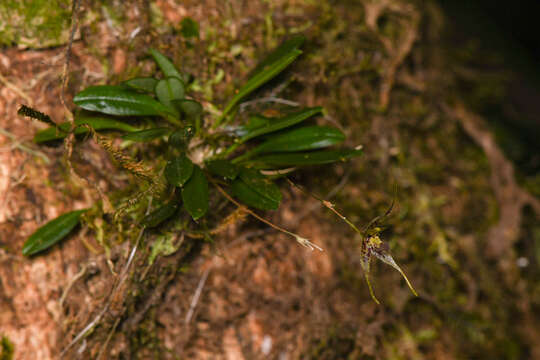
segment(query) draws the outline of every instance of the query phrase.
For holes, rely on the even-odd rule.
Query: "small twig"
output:
[[[352,168],[348,168],[347,172],[345,174],[340,181],[326,196],[326,200],[328,200],[332,198],[338,194],[345,185],[349,179],[352,172]],[[297,221],[301,220],[317,208],[320,205],[315,203],[298,216],[298,217]]]
[[[87,269],[87,265],[84,265],[80,271],[70,280],[68,284],[64,290],[60,299],[59,302],[60,307],[62,307],[66,297],[73,284],[85,274]]]
[[[42,158],[45,163],[49,165],[50,161],[49,159],[43,152],[36,150],[34,150],[27,146],[22,144],[22,142],[18,140],[16,136],[15,135],[0,127],[0,134],[1,134],[7,137],[11,140],[13,141],[12,147],[16,148],[22,151],[38,157]]]
[[[286,81],[284,81],[273,89],[270,94],[271,97],[277,97],[277,95],[284,91],[290,84],[290,83],[294,81],[294,78],[291,78]]]
[[[88,230],[88,228],[86,225],[83,230],[80,232],[78,237],[82,242],[85,247],[93,254],[95,255],[99,253],[85,238],[85,236]]]
[[[78,334],[62,351],[60,354],[60,358],[62,358],[68,350],[86,335],[89,331],[93,329],[96,324],[100,321],[102,317],[108,309],[109,305],[108,303],[93,320],[84,328]]]
[[[142,29],[142,28],[143,27],[139,26],[133,30],[128,37],[129,41],[132,41],[139,33]]]
[[[137,250],[139,244],[144,232],[145,227],[140,229],[140,230],[134,246],[133,247],[126,263],[120,274],[120,276],[113,288],[108,299],[106,304],[94,319],[78,333],[68,345],[64,348],[60,354],[60,357],[63,357],[68,350],[79,341],[100,322],[105,313],[107,312],[111,304],[113,299],[123,283],[127,277],[127,273]]]
[[[126,320],[123,325],[123,330],[129,333],[135,331],[138,324],[143,321],[146,314],[151,307],[156,305],[164,294],[171,281],[175,278],[178,272],[173,269],[173,270],[161,278],[154,288],[153,287],[151,292],[140,306],[137,306],[137,311],[130,315],[129,319]],[[174,263],[178,264],[179,259],[183,256],[182,252],[178,252],[175,256]],[[143,277],[151,265],[150,265],[144,270],[145,272],[139,281],[143,281]],[[181,239],[184,240],[184,234],[182,233]]]
[[[279,226],[274,224],[260,216],[256,213],[238,202],[231,197],[228,193],[224,191],[222,187],[220,186],[214,181],[211,178],[210,180],[216,187],[221,194],[238,207],[244,209],[242,210],[254,217],[260,221],[281,232],[289,235],[295,238],[297,242],[306,247],[312,250],[316,249],[323,252],[323,249],[315,244],[314,244],[307,239],[302,237],[283,228]]]
[[[285,99],[272,96],[269,97],[265,97],[252,100],[241,103],[240,106],[239,112],[244,112],[247,107],[261,103],[267,103],[272,102],[290,106],[295,107],[297,107],[301,105],[297,102],[292,101]]]
[[[186,315],[185,322],[186,325],[190,323],[192,317],[199,300],[200,297],[204,286],[209,274],[211,268],[207,268],[209,269],[206,269],[201,278],[194,294],[192,300],[190,304],[190,307]]]
[[[287,174],[292,172],[296,170],[298,168],[296,167],[293,167],[289,168],[272,170],[260,170],[260,173],[266,176],[279,176]]]
[[[72,47],[75,33],[77,29],[78,16],[78,12],[80,4],[80,0],[73,0],[72,5],[72,9],[71,28],[70,35],[67,47],[65,56],[65,60],[62,75],[62,80],[61,89],[60,100],[64,108],[69,116],[73,128],[74,126],[74,118],[72,113],[67,106],[65,100],[64,96],[68,81],[68,73]]]
[[[2,83],[8,88],[12,90],[18,95],[23,98],[26,102],[32,106],[33,102],[31,98],[18,87],[10,82],[0,73],[0,82]]]
[[[106,340],[103,345],[96,359],[96,360],[100,360],[106,349],[120,321],[120,318],[117,318],[111,330],[108,335]]]
[[[340,130],[345,133],[345,129],[342,124],[341,124],[333,117],[327,114],[325,110],[325,113],[323,117],[324,119],[325,120],[333,124]]]
[[[75,139],[74,130],[75,132],[76,127],[74,126],[68,135],[64,140],[65,157],[66,163],[71,175],[79,184],[83,184],[96,190],[99,196],[102,201],[102,208],[105,213],[113,213],[114,209],[107,195],[103,191],[97,182],[90,181],[86,178],[82,177],[78,174],[73,166],[72,161],[73,146]],[[93,128],[86,124],[78,125],[89,130],[90,134],[92,134],[95,141],[99,144],[98,140],[98,136],[95,132]]]
[[[354,230],[359,234],[363,234],[363,232],[361,231],[349,220],[337,210],[335,209],[334,204],[306,190],[301,186],[296,184],[293,182],[288,178],[285,179],[293,186],[297,188],[304,193],[314,198],[320,202],[324,206],[333,212],[345,222]]]

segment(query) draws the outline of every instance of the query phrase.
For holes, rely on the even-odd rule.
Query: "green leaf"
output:
[[[250,132],[254,131],[254,130],[268,125],[273,118],[262,116],[264,115],[256,114],[250,116],[248,121],[245,125],[237,127],[235,131],[235,135],[239,137],[244,136]]]
[[[181,80],[186,80],[173,64],[169,58],[154,49],[150,49],[149,51],[165,77],[175,77]]]
[[[191,18],[187,17],[182,20],[180,24],[181,26],[181,33],[184,38],[192,38],[190,37],[198,38],[199,36],[199,26],[197,22]]]
[[[97,131],[104,130],[118,130],[131,132],[140,130],[139,129],[123,122],[112,119],[101,117],[80,117],[75,119],[75,125],[88,124]],[[34,137],[34,142],[39,143],[65,138],[71,127],[71,125],[68,121],[63,123],[59,124],[59,130],[54,127],[50,127],[36,133]],[[88,132],[87,128],[80,127],[75,130],[76,135],[84,134]]]
[[[156,128],[146,129],[143,130],[132,132],[121,137],[124,140],[128,140],[138,142],[147,142],[164,136],[171,132],[170,128],[161,127]]]
[[[306,39],[302,34],[298,34],[285,41],[277,48],[273,51],[262,61],[261,61],[253,71],[252,74],[254,74],[258,72],[265,67],[275,62],[290,53],[296,49],[299,49]]]
[[[66,213],[54,219],[41,227],[27,239],[23,246],[22,253],[26,256],[30,256],[45,250],[57,243],[70,233],[79,223],[80,217],[87,209],[82,210],[77,210]]]
[[[176,99],[172,100],[172,104],[181,112],[187,116],[187,118],[193,120],[199,117],[202,113],[203,109],[202,105],[198,102],[194,100],[186,99]]]
[[[163,222],[168,219],[175,213],[179,205],[176,201],[172,201],[156,209],[152,212],[144,217],[141,221],[141,225],[151,228],[157,226]]]
[[[228,103],[223,112],[222,118],[224,117],[245,97],[268,81],[275,77],[296,59],[296,58],[303,52],[296,48],[291,48],[284,52],[279,51],[275,56],[273,52],[269,57],[271,61],[264,60],[263,62],[264,66],[258,69],[245,84]]]
[[[234,160],[234,162],[259,154],[273,152],[291,152],[316,149],[331,146],[345,141],[345,135],[339,130],[335,128],[323,126],[310,126],[296,129],[275,136],[266,141],[244,155]]]
[[[120,86],[111,86],[105,85],[103,86],[93,86],[86,89],[77,94],[73,99],[74,103],[87,110],[99,112],[112,115],[127,116],[135,116],[156,115],[171,114],[171,110],[148,95],[138,93]]]
[[[234,180],[238,174],[239,169],[235,166],[229,161],[224,159],[218,159],[214,160],[210,160],[205,163],[207,170],[211,173],[227,179]]]
[[[168,139],[168,144],[173,147],[181,151],[185,151],[189,144],[189,143],[195,132],[194,126],[188,125],[183,128],[176,131],[171,134]]]
[[[258,136],[277,131],[297,124],[313,116],[322,112],[322,107],[313,107],[311,108],[305,108],[301,110],[283,117],[276,119],[269,119],[268,125],[264,126],[258,127],[250,131],[239,140],[242,142],[244,142]]]
[[[138,77],[140,78],[136,78],[130,79],[122,83],[122,84],[127,86],[133,89],[151,93],[154,93],[154,90],[158,80],[154,78],[144,77]]]
[[[301,166],[310,165],[325,164],[339,161],[343,162],[357,156],[360,156],[363,152],[362,150],[344,149],[339,150],[326,150],[309,152],[289,153],[263,155],[256,158],[252,161],[255,166],[259,168],[282,166]]]
[[[250,116],[248,122],[243,128],[247,130],[248,131],[252,131],[259,128],[266,126],[270,125],[269,124],[272,120],[272,118],[264,116],[259,114],[255,114]]]
[[[169,77],[169,78],[161,80],[156,84],[155,91],[156,95],[160,102],[169,108],[176,110],[173,105],[171,101],[174,100],[183,99],[185,91],[183,81],[175,77]]]
[[[256,170],[244,168],[241,171],[238,179],[234,180],[231,188],[235,196],[246,205],[265,210],[274,210],[278,208],[282,198],[282,195],[277,185],[269,179],[261,174]]]
[[[241,179],[237,178],[232,182],[231,187],[231,192],[239,201],[248,206],[263,210],[274,210],[278,209],[280,201],[275,200],[262,195],[249,186]]]
[[[224,109],[222,117],[217,122],[218,125],[242,99],[261,86],[273,78],[281,72],[297,58],[302,52],[299,48],[305,40],[304,35],[297,35],[286,41],[276,49],[273,51],[262,61],[258,65],[253,71],[249,79],[246,83],[235,95],[229,102]]]
[[[196,220],[202,217],[208,211],[208,182],[202,170],[196,165],[193,170],[193,174],[182,190],[182,197],[184,204],[184,206],[193,219]]]
[[[175,186],[182,187],[189,180],[193,173],[194,169],[194,165],[189,158],[188,159],[185,155],[181,155],[169,161],[168,161],[164,171],[165,176],[167,180],[170,184]]]

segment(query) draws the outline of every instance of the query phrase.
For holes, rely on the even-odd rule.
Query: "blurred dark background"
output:
[[[518,175],[531,176],[540,173],[540,34],[538,17],[540,13],[540,1],[535,0],[504,2],[485,0],[438,0],[444,10],[450,31],[447,35],[447,41],[454,44],[459,56],[471,56],[467,61],[472,67],[476,67],[480,74],[477,79],[462,78],[461,88],[466,91],[481,82],[487,84],[484,92],[470,94],[467,100],[474,109],[486,116],[497,137],[499,143],[507,155],[517,165]]]

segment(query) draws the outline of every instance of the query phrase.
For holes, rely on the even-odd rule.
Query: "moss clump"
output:
[[[69,34],[69,29],[71,13],[70,0],[4,0],[0,2],[0,46],[8,46],[14,44],[25,47],[38,48],[42,48],[54,46],[67,42]]]
[[[12,342],[6,337],[2,336],[0,343],[0,360],[12,360],[13,358],[14,350],[14,346]]]
[[[352,354],[355,348],[355,338],[356,330],[347,326],[334,326],[324,335],[317,339],[312,339],[313,343],[308,354],[304,354],[301,358],[312,359],[342,359],[346,358]]]

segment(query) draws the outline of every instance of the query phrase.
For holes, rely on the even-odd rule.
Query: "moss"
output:
[[[11,360],[13,359],[14,349],[14,345],[7,337],[3,336],[1,337],[0,346],[0,360]]]
[[[70,18],[71,8],[69,0],[4,0],[0,2],[0,46],[16,44],[20,46],[35,48],[42,48],[56,46],[67,42],[69,36]]]
[[[356,330],[341,326],[333,326],[321,338],[312,340],[313,342],[309,352],[301,357],[307,359],[323,359],[327,360],[336,359],[345,359],[355,350],[355,338]]]

